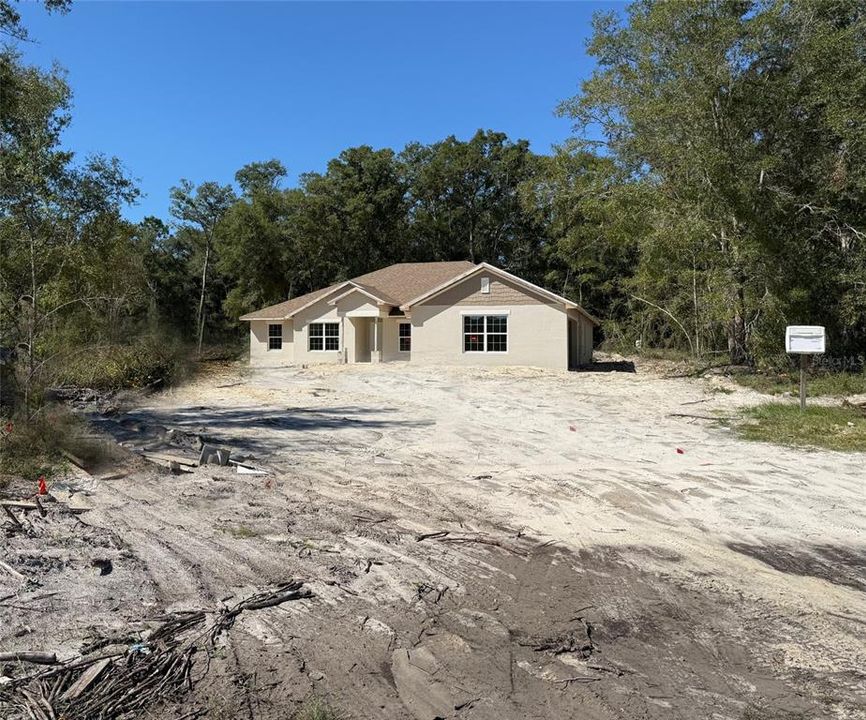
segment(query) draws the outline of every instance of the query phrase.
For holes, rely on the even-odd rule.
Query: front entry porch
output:
[[[351,363],[377,363],[382,361],[382,319],[375,317],[354,317],[350,316],[345,319],[352,325],[354,341],[348,349],[347,361]]]

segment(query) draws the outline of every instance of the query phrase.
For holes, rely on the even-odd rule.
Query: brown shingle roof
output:
[[[352,279],[351,281],[387,303],[398,306],[423,294],[454,278],[476,266],[467,261],[451,261],[449,262],[407,263],[395,264]],[[281,319],[290,317],[301,308],[330,293],[345,283],[338,283],[327,287],[241,316],[240,320],[271,319]]]

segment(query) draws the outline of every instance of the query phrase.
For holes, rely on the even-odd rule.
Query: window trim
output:
[[[340,352],[341,342],[341,330],[339,321],[317,321],[308,323],[307,328],[307,344],[308,352],[313,353],[327,353]],[[333,335],[327,335],[324,327],[328,325],[333,325],[337,327],[337,347],[333,349],[328,349],[325,342],[327,338],[336,337]],[[313,338],[322,340],[322,349],[314,349],[311,347]],[[312,333],[312,327],[316,325],[322,325],[322,334],[314,336]]]
[[[402,321],[398,323],[398,352],[403,353],[411,353],[412,335],[412,327],[411,322],[406,322]],[[409,343],[408,349],[404,350],[402,347],[402,339],[408,339]],[[409,329],[408,335],[404,336],[400,334],[403,326],[407,326]]]
[[[281,351],[283,348],[283,327],[282,323],[268,323],[267,330],[268,328],[267,341],[267,352],[276,351]],[[271,347],[271,341],[279,339],[279,347]],[[272,328],[279,328],[279,334],[272,334]]]
[[[463,354],[504,355],[508,354],[510,346],[510,338],[508,316],[509,312],[475,312],[461,312],[461,349]],[[506,329],[505,333],[495,332],[489,333],[487,329],[487,317],[503,317],[506,321]],[[467,333],[465,329],[466,317],[484,317],[483,323],[484,327],[482,333]],[[506,350],[488,350],[488,335],[505,335]],[[483,349],[479,350],[466,350],[466,335],[482,335],[483,341]]]

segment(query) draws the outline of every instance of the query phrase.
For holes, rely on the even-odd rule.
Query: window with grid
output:
[[[268,350],[282,350],[282,331],[283,329],[281,324],[268,324]]]
[[[310,351],[334,351],[339,350],[339,323],[311,323],[309,326],[309,334],[308,338]]]
[[[507,352],[507,315],[464,315],[463,320],[464,352]]]
[[[399,352],[411,352],[411,323],[399,323]]]

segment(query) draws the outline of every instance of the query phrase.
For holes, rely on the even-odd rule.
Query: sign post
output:
[[[801,411],[805,410],[806,402],[806,384],[805,373],[808,355],[821,354],[825,353],[825,328],[821,326],[787,326],[786,331],[786,352],[790,354],[800,354],[800,384],[799,388],[800,406]]]

